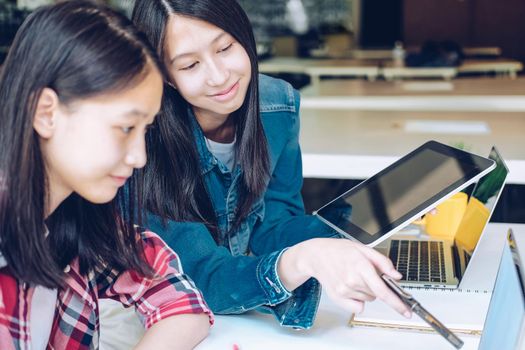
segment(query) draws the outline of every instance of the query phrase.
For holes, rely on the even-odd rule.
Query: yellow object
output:
[[[424,222],[425,231],[430,235],[437,238],[448,240],[453,240],[456,233],[461,222],[467,206],[468,196],[464,192],[459,192],[440,204],[434,209],[425,215]]]
[[[470,253],[472,253],[477,244],[481,234],[490,214],[489,209],[482,204],[479,200],[472,196],[468,204],[464,217],[458,229],[456,237],[457,244],[461,245],[465,249]]]

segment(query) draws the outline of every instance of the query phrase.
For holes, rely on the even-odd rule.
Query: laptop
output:
[[[383,241],[449,197],[470,185],[495,168],[495,161],[433,141],[429,141],[401,158],[389,166],[336,198],[313,213],[323,222],[345,237],[372,247]]]
[[[525,237],[514,235],[511,228],[507,235],[507,243],[503,249],[503,253],[497,275],[482,334],[479,345],[479,350],[490,350],[495,349],[506,350],[525,349],[525,272],[523,264],[523,256],[519,253],[524,251],[525,247]]]
[[[402,239],[393,239],[376,248],[390,258],[396,268],[403,276],[400,285],[442,288],[457,288],[462,279],[467,273],[473,257],[483,232],[488,223],[503,189],[509,171],[503,159],[497,149],[493,147],[489,156],[496,164],[496,168],[491,172],[480,179],[473,190],[468,202],[466,210],[459,225],[453,241],[438,239],[423,239],[415,237],[409,237]]]

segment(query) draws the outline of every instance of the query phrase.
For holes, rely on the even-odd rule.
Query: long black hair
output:
[[[160,64],[146,38],[135,29],[129,20],[105,7],[86,1],[69,1],[41,8],[30,15],[18,31],[3,66],[0,80],[0,250],[14,276],[22,281],[54,288],[63,285],[64,275],[62,269],[78,256],[81,273],[97,268],[109,267],[121,270],[132,269],[150,277],[153,271],[146,265],[133,223],[140,222],[134,213],[141,207],[137,200],[142,190],[135,181],[130,183],[126,192],[120,191],[115,199],[106,204],[93,204],[73,193],[45,220],[45,204],[49,194],[45,165],[37,134],[33,128],[33,120],[38,99],[43,89],[47,87],[55,90],[62,104],[111,92],[119,92],[141,82],[151,69],[161,71]],[[50,232],[46,239],[46,224]]]
[[[235,156],[241,167],[243,174],[240,186],[240,198],[236,214],[236,221],[231,229],[235,229],[249,213],[255,200],[263,195],[269,178],[269,159],[267,142],[260,117],[258,83],[258,68],[256,48],[252,27],[246,14],[236,0],[137,0],[133,12],[132,19],[136,26],[147,35],[160,57],[165,59],[166,55],[164,50],[166,27],[170,15],[179,15],[208,22],[232,35],[246,51],[251,63],[251,79],[243,105],[232,114],[236,128]],[[145,169],[146,193],[145,208],[162,217],[182,221],[203,221],[212,232],[216,241],[219,239],[216,224],[216,216],[203,180],[199,163],[199,157],[192,130],[188,109],[189,105],[175,89],[168,87],[163,102],[162,113],[157,134],[151,133],[148,138],[148,163]]]

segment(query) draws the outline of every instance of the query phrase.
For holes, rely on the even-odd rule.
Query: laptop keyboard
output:
[[[446,280],[444,257],[444,249],[443,242],[435,241],[399,240],[392,240],[390,246],[389,257],[398,271],[403,275],[402,280],[409,281],[445,282]]]

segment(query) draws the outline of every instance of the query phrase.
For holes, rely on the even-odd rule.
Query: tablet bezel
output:
[[[317,210],[313,212],[319,219],[330,226],[345,237],[362,243],[369,246],[375,246],[430,210],[451,196],[467,187],[495,168],[495,162],[489,159],[455,148],[440,143],[436,141],[429,141],[401,158],[371,177],[365,180],[356,186],[342,194]],[[407,161],[425,150],[431,150],[459,160],[463,162],[470,160],[470,163],[475,165],[475,169],[472,174],[468,174],[451,185],[443,189],[437,194],[427,199],[415,208],[403,215],[398,219],[391,222],[378,232],[372,233],[367,232],[351,222],[346,222],[351,232],[346,232],[336,225],[322,215],[322,211],[341,198],[350,195],[368,185],[395,168],[402,166]]]

